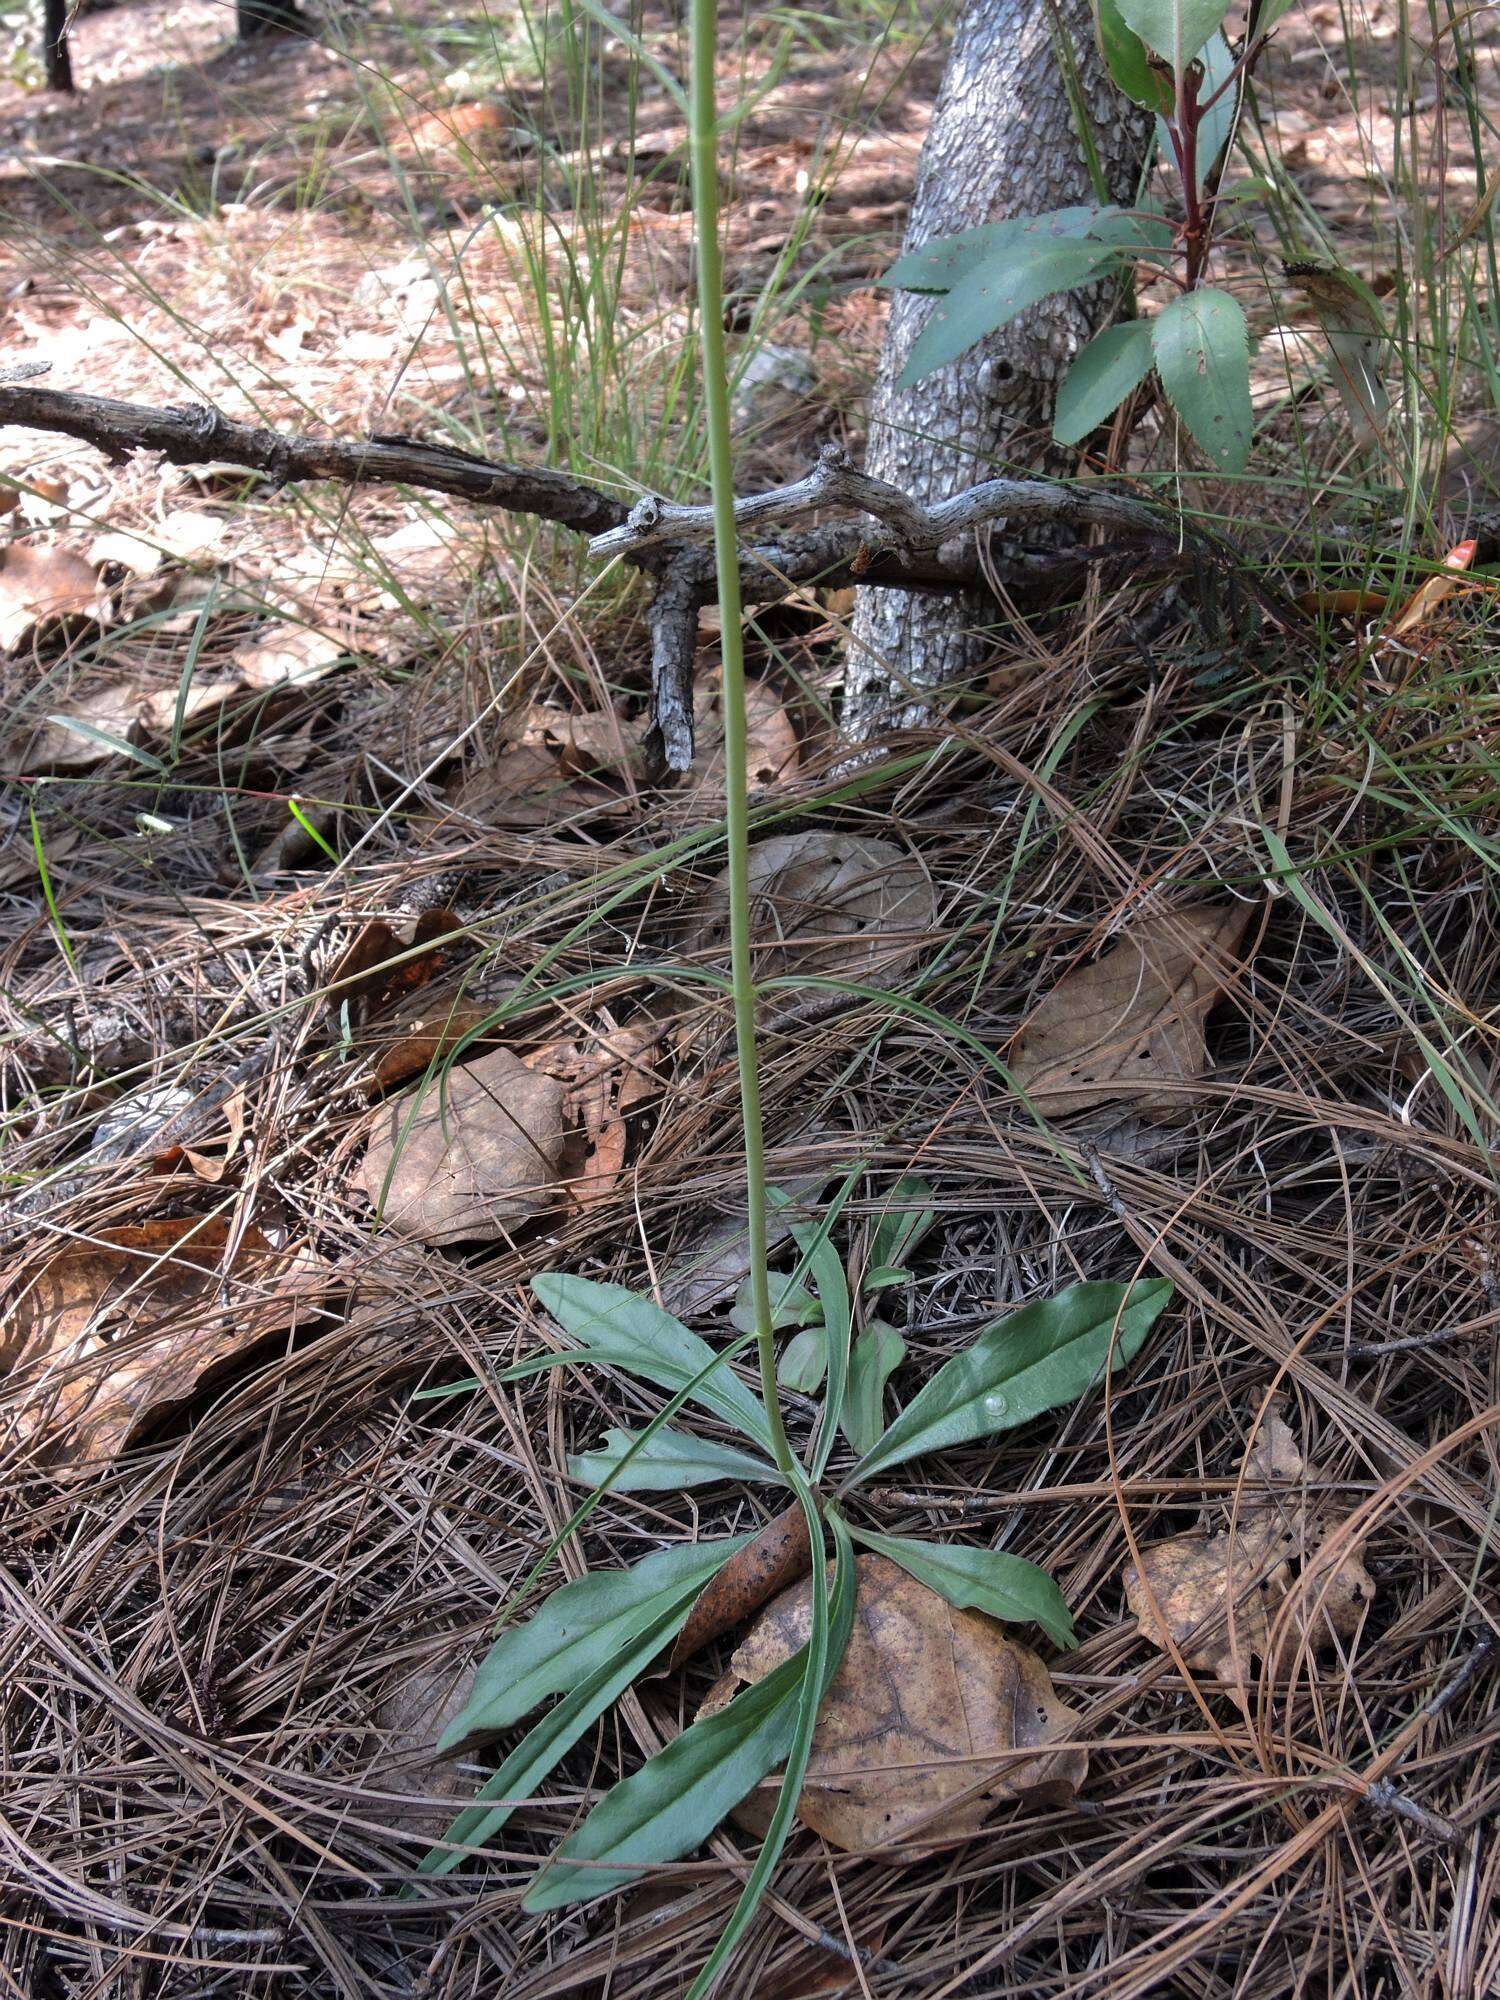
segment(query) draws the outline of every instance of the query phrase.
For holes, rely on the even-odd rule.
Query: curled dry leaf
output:
[[[106,1457],[122,1449],[134,1431],[194,1394],[206,1375],[271,1335],[282,1334],[313,1319],[330,1283],[329,1267],[312,1255],[277,1249],[255,1228],[239,1230],[220,1220],[160,1219],[144,1224],[105,1230],[50,1257],[36,1270],[17,1274],[1,1320],[6,1330],[0,1360],[14,1364],[6,1394],[23,1437],[43,1436],[73,1462]]]
[[[113,530],[96,537],[88,551],[88,561],[95,566],[117,565],[142,580],[153,576],[168,559],[190,566],[212,558],[225,534],[226,520],[191,510],[173,510],[158,523],[136,532]]]
[[[818,829],[769,838],[752,846],[749,857],[753,931],[758,941],[756,975],[760,980],[787,975],[841,979],[859,983],[888,983],[917,957],[936,920],[937,906],[932,884],[919,860],[889,841]],[[728,947],[728,874],[716,880],[702,900],[691,938],[694,950],[721,955]]]
[[[1424,581],[1400,610],[1391,625],[1389,635],[1393,638],[1408,638],[1432,617],[1439,608],[1460,586],[1460,579],[1473,563],[1479,544],[1474,538],[1458,542],[1446,553],[1441,571]]]
[[[421,912],[407,941],[400,941],[393,926],[382,918],[363,924],[334,966],[328,979],[330,1008],[336,1015],[347,1009],[350,1018],[360,1020],[426,987],[445,965],[444,941],[462,930],[462,922],[453,910],[438,907]]]
[[[571,1129],[581,1129],[586,1149],[580,1173],[567,1182],[569,1195],[581,1206],[592,1205],[612,1193],[623,1170],[628,1139],[627,1114],[641,1106],[657,1090],[650,1057],[663,1032],[658,1025],[647,1023],[624,1028],[610,1026],[584,1038],[553,1041],[523,1058],[528,1066],[554,1078],[565,1087],[565,1121]]]
[[[1058,1698],[1042,1661],[985,1614],[956,1608],[882,1555],[857,1558],[855,1619],[848,1646],[820,1710],[797,1816],[832,1844],[848,1851],[869,1851],[910,1839],[939,1840],[971,1832],[1004,1800],[1036,1795],[1071,1799],[1085,1780],[1089,1759],[1082,1748],[1047,1748],[1076,1735],[1080,1718]],[[772,1604],[734,1656],[731,1669],[704,1700],[705,1713],[724,1706],[740,1684],[758,1683],[807,1641],[811,1624],[811,1584],[804,1579]],[[775,1807],[774,1784],[752,1795],[735,1817],[762,1831]]]
[[[556,1081],[527,1067],[508,1051],[500,1049],[385,1103],[371,1119],[371,1136],[354,1181],[378,1210],[382,1227],[433,1245],[502,1239],[509,1229],[550,1207],[564,1149],[563,1091]]]
[[[453,1052],[495,1012],[493,1005],[477,1001],[439,998],[423,1004],[415,1004],[372,1026],[366,1039],[378,1050],[372,1080],[372,1089],[381,1094],[426,1071],[432,1064]],[[466,1052],[478,1057],[493,1046],[488,1037],[476,1036]]]
[[[1267,1659],[1273,1678],[1281,1678],[1304,1643],[1314,1650],[1353,1636],[1374,1597],[1374,1585],[1356,1549],[1340,1549],[1335,1533],[1320,1536],[1307,1502],[1304,1481],[1313,1474],[1280,1410],[1270,1409],[1244,1456],[1246,1484],[1236,1524],[1224,1533],[1183,1535],[1143,1547],[1139,1564],[1126,1565],[1122,1579],[1128,1606],[1137,1619],[1140,1636],[1164,1650],[1175,1647],[1190,1668],[1206,1671],[1243,1694],[1253,1660]]]
[[[811,1571],[811,1547],[806,1518],[800,1503],[794,1503],[768,1523],[745,1547],[738,1549],[704,1587],[674,1645],[667,1666],[677,1668],[718,1637],[746,1621],[778,1593],[785,1590]]]
[[[790,783],[798,774],[800,759],[799,741],[791,718],[773,687],[765,680],[749,679],[745,686],[745,716],[747,735],[747,769],[751,789],[765,789]],[[722,709],[722,671],[717,671],[695,683],[694,700],[696,755],[685,789],[697,808],[721,811],[724,788],[724,733]]]
[[[1185,1092],[1155,1087],[1170,1079],[1179,1085],[1200,1077],[1208,1065],[1203,1021],[1239,967],[1234,954],[1251,915],[1247,905],[1195,905],[1141,921],[1098,959],[1067,973],[1039,1004],[1021,1030],[1009,1063],[1018,1085],[1047,1115],[1062,1115],[1128,1096],[1138,1111],[1160,1118],[1182,1107]]]
[[[17,540],[5,547],[0,565],[0,650],[14,653],[39,627],[76,618],[101,618],[106,602],[96,570],[83,556],[60,543]]]

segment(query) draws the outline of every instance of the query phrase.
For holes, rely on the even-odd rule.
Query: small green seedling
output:
[[[814,1330],[821,1340],[822,1401],[805,1459],[790,1482],[809,1519],[815,1549],[832,1536],[834,1579],[813,1562],[813,1636],[793,1659],[682,1734],[605,1795],[535,1876],[523,1905],[534,1912],[593,1900],[696,1848],[761,1779],[785,1763],[782,1803],[757,1865],[768,1874],[789,1828],[821,1698],[837,1668],[853,1617],[853,1544],[880,1552],[953,1604],[1009,1621],[1036,1623],[1059,1647],[1073,1644],[1072,1620],[1058,1587],[1039,1567],[1005,1552],[884,1535],[858,1519],[859,1489],[917,1458],[1002,1433],[1075,1401],[1132,1361],[1172,1294],[1168,1281],[1078,1283],[994,1321],[884,1422],[883,1393],[905,1354],[899,1334],[877,1319],[854,1338],[851,1289],[825,1219],[816,1229],[794,1224],[803,1261],[780,1285],[782,1300],[817,1306],[817,1322],[794,1330],[780,1359]],[[749,1536],[663,1548],[627,1569],[597,1573],[556,1590],[530,1619],[503,1632],[478,1670],[468,1702],[442,1738],[441,1748],[510,1730],[542,1702],[559,1695],[421,1864],[424,1874],[443,1875],[495,1834],[593,1723],[670,1647],[703,1588]],[[502,1381],[558,1366],[610,1365],[668,1392],[664,1408],[642,1431],[611,1429],[600,1447],[570,1460],[571,1475],[595,1490],[565,1531],[570,1532],[605,1492],[694,1489],[728,1481],[785,1487],[765,1402],[727,1364],[753,1337],[749,1333],[719,1351],[650,1300],[620,1287],[562,1273],[534,1278],[532,1290],[568,1339],[567,1350],[522,1361]],[[875,1238],[873,1269],[891,1272],[931,1220],[931,1208],[891,1208]],[[702,1437],[669,1421],[690,1403],[734,1438]],[[832,1496],[822,1484],[840,1436],[854,1459]]]

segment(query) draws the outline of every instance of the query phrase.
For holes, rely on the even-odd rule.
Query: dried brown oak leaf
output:
[[[855,1618],[847,1650],[821,1707],[798,1811],[802,1821],[840,1849],[864,1852],[912,1839],[946,1839],[974,1831],[1000,1801],[1026,1796],[1073,1797],[1085,1779],[1089,1758],[1082,1748],[1046,1748],[1076,1735],[1080,1718],[1057,1697],[1043,1663],[985,1614],[955,1608],[883,1556],[858,1557]],[[734,1656],[730,1673],[711,1690],[700,1713],[723,1707],[741,1683],[756,1684],[806,1642],[811,1626],[811,1582],[805,1579],[774,1601]],[[775,1784],[761,1787],[734,1816],[749,1827],[763,1830],[775,1805]]]
[[[1203,1021],[1237,970],[1235,951],[1252,913],[1246,904],[1197,905],[1143,920],[1096,960],[1067,973],[1035,1009],[1021,1030],[1009,1062],[1018,1086],[1048,1115],[1062,1115],[1128,1096],[1137,1110],[1152,1116],[1169,1115],[1185,1102],[1181,1085],[1200,1077],[1208,1065]]]
[[[314,1320],[331,1280],[328,1266],[312,1255],[275,1248],[257,1228],[233,1229],[224,1220],[165,1219],[99,1231],[87,1242],[65,1247],[32,1272],[22,1273],[0,1312],[5,1332],[0,1361],[13,1364],[5,1395],[18,1431],[26,1439],[45,1435],[50,1446],[74,1462],[111,1456],[150,1420],[191,1397],[207,1375],[262,1340]]]
[[[623,1172],[628,1142],[627,1116],[656,1094],[658,1087],[653,1071],[654,1054],[663,1034],[661,1025],[648,1021],[622,1028],[609,1022],[579,1038],[567,1037],[546,1044],[525,1056],[526,1065],[555,1078],[564,1088],[565,1120],[570,1129],[580,1128],[585,1150],[579,1171],[567,1180],[567,1193],[581,1207],[592,1205],[613,1193]]]
[[[863,983],[889,981],[916,958],[936,922],[937,904],[932,884],[919,860],[893,843],[831,830],[816,829],[764,839],[749,850],[752,930],[756,943],[756,977],[762,980],[787,975],[827,977]],[[690,941],[696,950],[717,954],[728,950],[728,874],[718,877],[703,898]]]
[[[800,762],[799,740],[791,718],[772,686],[764,680],[747,680],[744,696],[748,779],[753,790],[789,784],[798,774]],[[725,771],[721,671],[700,680],[694,691],[694,711],[697,748],[691,773],[685,786],[694,807],[702,811],[722,803]]]
[[[375,1795],[369,1805],[383,1823],[425,1843],[437,1839],[452,1821],[457,1798],[472,1789],[472,1780],[452,1754],[437,1752],[437,1740],[466,1706],[469,1676],[448,1666],[423,1668],[380,1703],[371,1719],[383,1740],[383,1752],[370,1770],[363,1789]]]
[[[534,1072],[503,1048],[433,1079],[383,1105],[372,1120],[371,1137],[354,1181],[378,1209],[383,1227],[433,1245],[503,1239],[508,1228],[550,1207],[564,1144],[563,1089],[553,1078]]]
[[[13,653],[38,627],[75,618],[99,618],[106,602],[96,570],[82,555],[57,542],[41,543],[19,540],[6,545],[0,565],[0,650]]]
[[[1248,1683],[1252,1661],[1268,1658],[1273,1677],[1280,1678],[1304,1643],[1315,1650],[1353,1636],[1374,1596],[1374,1585],[1356,1550],[1339,1551],[1331,1535],[1319,1537],[1301,1482],[1312,1471],[1279,1410],[1270,1409],[1245,1454],[1246,1482],[1235,1527],[1219,1534],[1185,1534],[1143,1547],[1139,1564],[1126,1565],[1122,1578],[1126,1599],[1143,1638],[1166,1651],[1174,1645],[1190,1668],[1206,1671],[1239,1691]]]

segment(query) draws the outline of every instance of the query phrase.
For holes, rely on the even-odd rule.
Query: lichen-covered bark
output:
[[[1111,199],[1129,202],[1135,192],[1150,122],[1113,89],[1097,51],[1089,0],[966,0],[920,161],[904,249],[976,224],[1091,200],[1093,192],[1054,39],[1061,32],[1070,45]],[[918,294],[895,293],[871,409],[866,469],[926,500],[940,499],[1009,465],[1043,461],[1056,386],[1071,359],[1099,324],[1110,294],[1096,289],[1047,299],[955,362],[905,391],[894,385],[933,302]],[[910,690],[954,679],[983,652],[972,633],[988,602],[865,589],[859,593],[845,678],[844,733],[857,742],[886,727],[920,723],[924,710]]]

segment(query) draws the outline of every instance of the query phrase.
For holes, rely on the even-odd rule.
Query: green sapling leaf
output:
[[[1214,288],[1199,288],[1171,302],[1151,324],[1154,357],[1163,388],[1188,429],[1217,471],[1236,473],[1244,469],[1254,424],[1249,389],[1248,333],[1244,313],[1232,296]]]
[[[1152,337],[1149,322],[1132,320],[1107,328],[1095,337],[1076,356],[1058,393],[1053,429],[1058,442],[1076,446],[1111,415],[1147,375],[1152,364]]]

